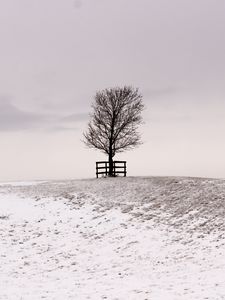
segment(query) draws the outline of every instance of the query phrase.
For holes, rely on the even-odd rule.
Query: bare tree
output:
[[[132,149],[141,144],[141,137],[137,130],[138,127],[142,122],[141,112],[143,111],[144,107],[142,100],[142,96],[137,88],[134,88],[129,86],[125,86],[121,88],[118,87],[107,89],[97,92],[95,96],[95,100],[92,106],[93,111],[91,115],[91,119],[88,124],[88,128],[84,135],[84,143],[90,148],[98,149],[108,155],[109,167],[109,176],[113,176],[113,157],[117,153]]]

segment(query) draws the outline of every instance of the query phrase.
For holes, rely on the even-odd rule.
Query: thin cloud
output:
[[[147,101],[148,100],[156,98],[164,98],[166,96],[172,95],[178,93],[180,89],[175,87],[163,87],[165,88],[151,89],[144,89],[143,94]]]
[[[61,119],[62,122],[80,122],[88,120],[89,115],[86,113],[76,113],[78,114],[73,114],[66,116]]]
[[[12,100],[8,97],[4,96],[0,96],[0,131],[9,131],[32,130],[38,129],[45,130],[52,130],[56,131],[71,130],[77,130],[77,124],[88,119],[88,114],[82,113],[73,114],[62,116],[58,114],[52,114],[50,113],[46,114],[43,110],[43,113],[37,113],[24,110],[13,104]]]
[[[22,130],[31,129],[37,127],[38,124],[41,124],[44,120],[43,116],[32,112],[27,112],[15,106],[9,98],[4,96],[0,96],[0,130],[3,131],[18,130]]]

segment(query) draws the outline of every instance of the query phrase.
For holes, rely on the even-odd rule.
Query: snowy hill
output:
[[[107,299],[111,300],[136,299],[159,300],[202,299],[225,299],[225,225],[224,221],[225,211],[225,181],[216,179],[153,177],[130,177],[126,178],[106,178],[87,180],[23,183],[6,183],[0,185],[0,236],[1,240],[0,253],[0,299],[22,300],[35,299]]]

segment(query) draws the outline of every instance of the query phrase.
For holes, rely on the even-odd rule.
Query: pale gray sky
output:
[[[144,114],[145,124],[140,128],[143,133],[144,144],[136,150],[118,155],[116,159],[126,159],[128,163],[128,175],[178,175],[220,177],[225,177],[225,137],[225,0],[72,0],[0,0],[0,137],[1,141],[0,160],[1,169],[0,180],[9,180],[94,177],[95,160],[107,158],[102,154],[85,148],[81,141],[88,119],[92,99],[96,91],[112,86],[132,85],[139,88],[143,95],[146,108]]]

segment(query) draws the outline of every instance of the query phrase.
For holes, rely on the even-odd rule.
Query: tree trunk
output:
[[[113,167],[113,160],[112,153],[110,153],[109,156],[109,173],[108,173],[110,177],[113,177],[114,176]]]

